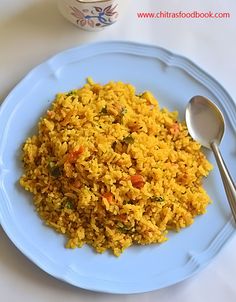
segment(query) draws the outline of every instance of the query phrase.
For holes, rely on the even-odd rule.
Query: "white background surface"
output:
[[[218,80],[226,89],[236,100],[236,86],[235,82],[236,64],[236,0],[192,0],[119,0],[126,3],[126,9],[118,23],[98,33],[85,32],[75,27],[61,17],[56,9],[56,0],[0,0],[0,103],[4,99],[17,82],[32,68],[56,53],[65,49],[88,42],[106,40],[121,40],[136,41],[154,44],[167,48],[174,52],[188,57]],[[219,302],[236,302],[235,278],[236,274],[236,237],[234,236],[217,257],[201,272],[192,278],[171,287],[150,293],[135,295],[110,295],[90,292],[76,288],[54,279],[39,269],[21,254],[13,245],[0,227],[0,301],[12,302],[19,301],[42,301],[46,302],[61,301],[84,301],[103,301],[116,302],[127,301],[131,302],[148,301],[167,302],[165,301],[186,302],[210,301]],[[200,11],[227,12],[231,14],[231,19],[191,19],[174,20],[170,19],[138,19],[135,13],[143,11],[155,12],[160,10],[167,11]],[[234,161],[230,166],[232,168],[236,166]]]

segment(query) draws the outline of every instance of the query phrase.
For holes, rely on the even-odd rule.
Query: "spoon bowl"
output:
[[[194,96],[187,105],[185,118],[189,133],[192,137],[195,140],[205,147],[211,149],[211,143],[214,142],[219,145],[223,137],[225,129],[225,123],[223,115],[218,107],[212,102],[208,98],[201,96]]]
[[[213,151],[221,176],[229,204],[235,221],[236,223],[236,188],[228,170],[218,147],[223,137],[225,129],[225,124],[223,115],[219,108],[211,101],[207,98],[202,96],[194,96],[189,102],[186,109],[185,116],[187,126],[189,133],[194,140],[198,141],[201,145],[210,149]]]

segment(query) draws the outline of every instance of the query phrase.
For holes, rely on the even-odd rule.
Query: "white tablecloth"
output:
[[[236,93],[235,75],[236,71],[236,0],[212,1],[214,0],[119,0],[126,2],[126,8],[118,23],[100,32],[85,32],[78,29],[62,18],[56,9],[56,0],[0,0],[0,100],[2,101],[18,81],[32,68],[54,54],[65,49],[88,42],[104,40],[121,40],[136,41],[154,44],[167,48],[174,52],[188,57],[217,79],[235,99]],[[220,253],[204,270],[193,277],[183,282],[165,289],[149,293],[137,295],[111,295],[95,293],[79,289],[54,279],[42,271],[33,264],[15,248],[0,227],[0,301],[12,302],[17,301],[31,302],[76,301],[124,301],[157,301],[161,302],[170,301],[193,302],[197,301],[236,302],[236,288],[235,284],[236,268],[236,239],[235,235]],[[203,11],[222,12],[230,12],[230,18],[226,19],[137,19],[137,12],[156,12],[161,10],[171,12]]]

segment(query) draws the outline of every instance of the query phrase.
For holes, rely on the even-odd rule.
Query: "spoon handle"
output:
[[[236,188],[227,168],[219,149],[217,144],[214,142],[212,142],[211,145],[212,150],[215,156],[216,160],[221,176],[224,186],[225,190],[231,209],[235,221],[236,223]]]

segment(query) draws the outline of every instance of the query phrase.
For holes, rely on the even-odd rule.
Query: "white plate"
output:
[[[64,248],[64,237],[55,233],[52,229],[45,227],[34,211],[31,195],[26,193],[18,184],[18,180],[22,172],[21,164],[19,159],[21,146],[26,137],[34,133],[36,123],[39,118],[47,109],[57,92],[66,91],[82,86],[85,82],[86,77],[91,76],[97,82],[105,83],[111,80],[119,80],[130,83],[137,87],[138,91],[150,90],[155,94],[161,105],[180,112],[180,117],[183,118],[186,104],[193,95],[205,95],[214,101],[224,113],[227,129],[221,148],[225,161],[229,164],[235,162],[235,150],[234,146],[236,126],[236,112],[235,105],[225,90],[211,77],[186,58],[178,56],[158,47],[125,42],[105,42],[83,46],[68,50],[53,57],[30,72],[16,87],[7,98],[0,109],[0,221],[5,231],[14,243],[28,258],[45,271],[55,277],[82,288],[98,291],[114,293],[135,293],[155,290],[178,282],[194,274],[207,264],[219,251],[234,232],[234,226],[218,172],[217,166],[205,182],[205,186],[214,203],[209,206],[206,214],[197,218],[192,226],[183,230],[179,233],[173,233],[169,235],[170,240],[164,244],[141,247],[135,246],[128,249],[118,258],[108,253],[96,254],[90,247],[86,246],[81,249],[69,250]],[[209,152],[208,157],[214,163],[213,156]],[[231,176],[236,177],[235,168]]]

